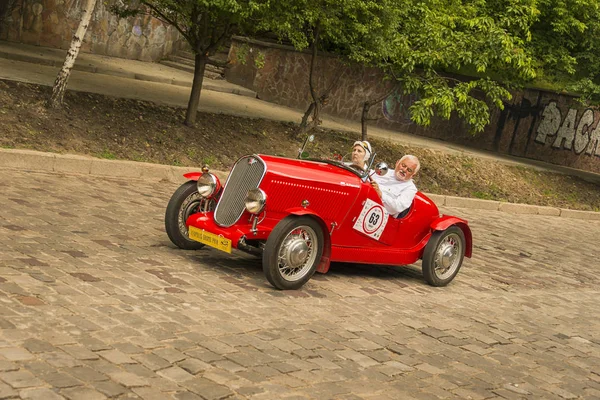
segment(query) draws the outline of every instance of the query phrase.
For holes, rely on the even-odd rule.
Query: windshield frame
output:
[[[336,166],[348,171],[352,172],[364,181],[371,175],[369,173],[375,158],[375,153],[368,162],[368,168],[361,173],[357,168],[354,168],[344,162],[332,159],[316,158],[310,158],[302,159],[307,161],[322,162],[327,164]]]

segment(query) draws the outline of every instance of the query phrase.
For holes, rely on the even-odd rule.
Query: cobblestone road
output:
[[[172,247],[163,229],[163,212],[176,184],[42,174],[1,170],[0,183],[0,398],[47,399],[139,398],[144,399],[359,399],[516,398],[543,399],[600,398],[600,222],[463,209],[442,210],[468,218],[475,238],[474,254],[448,288],[433,288],[425,285],[418,267],[382,268],[335,264],[327,275],[316,275],[301,291],[283,292],[272,289],[263,276],[259,259],[241,253],[230,257],[212,250],[184,251]]]

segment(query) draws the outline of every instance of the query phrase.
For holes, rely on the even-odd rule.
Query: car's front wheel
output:
[[[465,251],[465,239],[463,231],[458,226],[452,226],[443,231],[437,231],[433,233],[425,248],[422,263],[422,271],[426,282],[433,286],[439,287],[445,286],[452,281],[458,272],[463,262]]]
[[[272,231],[266,243],[263,254],[263,270],[268,281],[276,288],[282,290],[298,289],[306,283],[313,275],[320,261],[323,251],[324,238],[322,228],[315,219],[305,216],[300,217],[290,216],[279,222]]]
[[[197,183],[194,181],[188,181],[178,188],[172,196],[167,206],[165,217],[165,229],[171,241],[177,246],[183,249],[191,250],[203,248],[204,244],[191,240],[188,235],[188,229],[186,225],[187,218],[192,214],[200,211],[200,208],[204,200],[197,191]]]

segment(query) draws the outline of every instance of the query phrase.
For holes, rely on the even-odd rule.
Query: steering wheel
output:
[[[363,173],[366,171],[361,167],[355,164],[351,164],[347,166],[349,167],[356,170],[357,171],[362,174]]]

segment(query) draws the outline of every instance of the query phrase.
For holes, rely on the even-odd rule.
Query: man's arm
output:
[[[382,192],[382,200],[383,204],[388,212],[393,215],[397,214],[401,212],[410,207],[415,196],[417,191],[416,187],[413,185],[404,188],[398,195],[394,196],[394,194],[387,192]]]
[[[412,182],[404,184],[398,184],[391,187],[386,190],[381,190],[378,184],[373,185],[375,189],[381,198],[384,205],[388,213],[395,215],[410,207],[417,191],[416,187]]]

